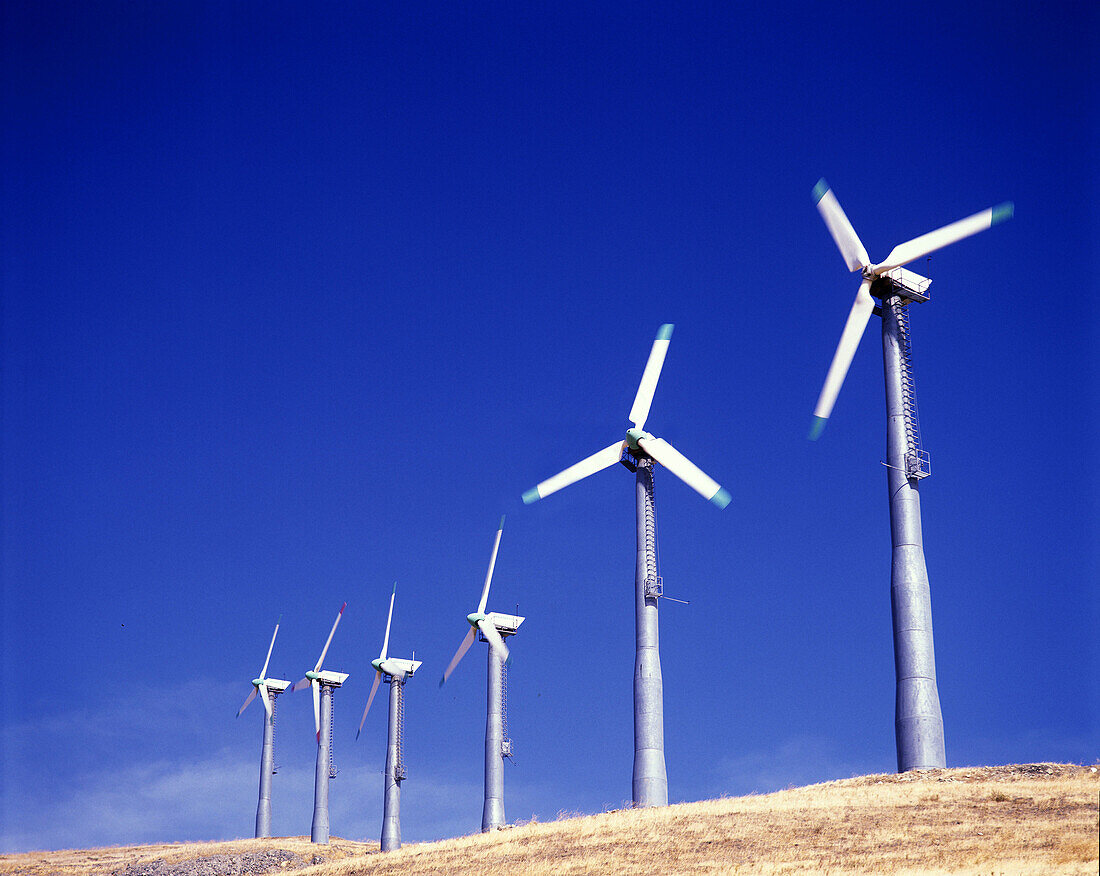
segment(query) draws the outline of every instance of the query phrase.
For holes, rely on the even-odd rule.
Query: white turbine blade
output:
[[[659,329],[650,352],[629,417],[635,427],[641,429],[647,419],[656,387],[674,328],[674,324],[664,324]]]
[[[343,612],[348,603],[344,602],[337,616],[321,654],[313,671],[317,672],[321,671],[321,667],[337,627],[341,619]]]
[[[379,657],[380,660],[385,660],[388,652],[388,642],[391,626],[392,616],[397,584],[395,582],[391,599],[383,645]]]
[[[291,693],[299,691],[304,689],[310,685],[311,681],[308,677],[304,677],[293,684],[290,688]]]
[[[710,502],[723,509],[729,503],[731,498],[729,493],[665,440],[658,438],[644,438],[638,441],[640,448]]]
[[[813,189],[813,195],[817,208],[823,219],[850,271],[857,271],[869,264],[869,256],[854,229],[826,181],[822,178]]]
[[[252,692],[248,696],[238,711],[236,717],[239,717],[257,695],[257,688],[254,686]]]
[[[279,624],[277,622],[265,661],[259,677],[261,679],[266,678],[266,674],[275,641],[279,628]]]
[[[1006,202],[995,207],[990,208],[899,245],[892,250],[884,262],[873,267],[873,273],[880,275],[941,248],[982,231],[1011,218],[1014,210],[1012,202]]]
[[[382,674],[381,670],[377,670],[375,678],[357,732],[356,739],[358,739],[365,722],[368,713],[378,688]]]
[[[478,620],[477,626],[489,641],[492,647],[498,650],[501,654],[504,661],[508,661],[510,657],[509,651],[504,642],[503,638],[492,622],[487,619]]]
[[[270,696],[265,685],[262,684],[258,686],[258,690],[268,717],[272,717],[273,710]]]
[[[523,495],[524,504],[530,504],[588,476],[613,465],[619,461],[622,453],[623,441],[617,442],[540,483],[534,488],[527,490]]]
[[[868,321],[873,311],[874,302],[869,292],[871,281],[865,278],[861,284],[830,366],[814,412],[814,420],[809,437],[814,441],[819,437],[830,415],[836,399]]]
[[[504,524],[505,517],[502,516],[495,538],[487,573],[477,611],[479,614],[484,612],[490,587]]]
[[[318,743],[320,739],[320,685],[317,680],[313,680],[312,683],[315,720],[315,725]]]
[[[474,641],[475,632],[472,626],[470,630],[466,635],[452,659],[446,668],[439,684],[440,688],[444,684],[459,662],[469,649]]]

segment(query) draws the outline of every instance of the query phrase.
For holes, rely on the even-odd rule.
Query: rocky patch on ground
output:
[[[112,876],[262,876],[266,874],[286,872],[301,868],[310,863],[295,853],[280,849],[262,851],[239,854],[220,854],[172,863],[160,859],[140,864],[132,864],[113,872]]]

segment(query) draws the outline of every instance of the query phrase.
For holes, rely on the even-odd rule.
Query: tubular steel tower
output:
[[[330,836],[329,811],[329,783],[336,773],[332,761],[331,752],[333,713],[333,690],[341,684],[325,680],[320,685],[320,717],[321,725],[316,762],[314,811],[311,829],[311,843],[328,844]]]
[[[271,795],[272,777],[275,771],[274,762],[274,753],[275,715],[277,694],[291,683],[285,681],[279,690],[272,689],[270,694],[271,712],[265,714],[259,784],[259,796],[255,829],[255,838],[266,838],[271,836]]]
[[[850,270],[861,272],[861,283],[819,397],[810,434],[811,440],[821,436],[871,313],[881,315],[887,415],[887,471],[892,541],[891,596],[896,679],[895,724],[898,771],[946,767],[943,722],[937,690],[929,586],[922,541],[919,481],[930,474],[928,455],[921,447],[913,380],[907,307],[912,302],[927,302],[930,280],[905,269],[905,265],[932,252],[1013,217],[1013,205],[1008,201],[894,247],[882,263],[872,264],[865,248],[824,178],[812,190],[815,203]]]
[[[653,469],[653,460],[641,456],[636,461],[637,547],[635,586],[636,624],[636,657],[633,686],[634,694],[634,754],[632,780],[632,798],[636,806],[643,807],[668,805],[668,787],[664,748],[663,721],[663,684],[659,652],[658,601],[662,594],[662,584],[657,572]]]
[[[407,776],[404,758],[404,698],[403,689],[407,680],[420,665],[420,661],[404,661],[416,665],[407,672],[394,675],[384,675],[384,679],[390,685],[387,746],[384,782],[384,811],[380,845],[382,852],[392,851],[401,848],[400,799],[401,783]]]
[[[896,680],[895,724],[898,772],[946,766],[944,732],[936,679],[929,584],[923,548],[919,489],[919,481],[930,474],[928,455],[921,447],[911,363],[911,352],[907,308],[912,298],[903,297],[904,287],[891,281],[873,284],[871,292],[883,295],[881,310],[887,415],[887,472],[892,542],[891,597]]]
[[[506,824],[504,801],[504,759],[512,757],[512,742],[506,732],[506,690],[507,658],[486,636],[481,635],[480,640],[489,644],[487,651],[487,709],[485,745],[484,798],[482,825],[482,833],[503,828]],[[485,618],[496,627],[502,639],[513,636],[525,618],[514,615],[507,615],[491,612]]]

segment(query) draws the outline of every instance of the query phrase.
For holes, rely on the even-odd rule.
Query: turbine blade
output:
[[[311,685],[313,690],[313,700],[315,720],[315,725],[318,744],[320,740],[320,685],[318,681],[313,680]]]
[[[1014,210],[1013,202],[1006,202],[997,206],[985,210],[899,245],[892,250],[884,262],[873,267],[873,271],[877,276],[906,264],[927,254],[1012,218]]]
[[[395,582],[391,598],[386,628],[383,645],[379,657],[380,660],[385,660],[388,652],[388,642],[391,626],[392,616],[397,584]]]
[[[650,352],[629,417],[635,427],[641,429],[647,419],[656,387],[674,328],[674,324],[664,324],[659,328]]]
[[[624,441],[618,441],[612,445],[590,456],[537,485],[523,494],[524,504],[530,504],[605,468],[612,466],[620,460]]]
[[[440,688],[444,684],[459,662],[469,649],[474,641],[475,632],[472,626],[470,630],[466,635],[452,659],[446,668],[439,684]]]
[[[813,189],[815,204],[850,271],[857,271],[869,264],[869,257],[861,241],[826,181],[822,178]]]
[[[266,670],[267,670],[275,641],[279,629],[279,625],[277,622],[265,661],[259,677],[262,679],[266,678]]]
[[[321,654],[313,671],[317,672],[321,671],[321,667],[337,627],[341,619],[343,612],[348,603],[344,602],[337,616]]]
[[[371,688],[367,703],[362,716],[361,721],[356,734],[356,739],[358,739],[365,722],[368,713],[378,688],[382,674],[381,670],[378,670]]]
[[[270,696],[265,685],[262,684],[258,686],[258,690],[268,717],[272,717],[273,710]]]
[[[477,612],[482,613],[484,612],[490,587],[504,524],[505,517],[502,516],[495,538],[487,573],[482,592]]]
[[[478,620],[477,626],[489,641],[492,647],[498,650],[502,654],[502,658],[505,662],[510,660],[510,653],[504,642],[503,638],[492,622],[487,619]]]
[[[290,689],[290,692],[296,692],[304,689],[310,685],[311,681],[308,677],[304,677],[293,684]]]
[[[811,440],[816,440],[820,435],[833,408],[836,399],[868,321],[873,311],[874,302],[869,292],[871,280],[863,279],[847,320],[828,372],[814,412],[814,421],[810,434]]]
[[[643,450],[702,496],[720,508],[726,507],[730,501],[730,494],[723,488],[665,440],[658,438],[642,438],[638,443]]]
[[[238,711],[236,717],[239,717],[248,706],[254,700],[257,695],[257,688],[254,686],[252,692],[248,696]]]

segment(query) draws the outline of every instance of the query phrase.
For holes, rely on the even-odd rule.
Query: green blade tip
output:
[[[820,201],[829,190],[829,186],[824,178],[821,178],[813,188],[812,193],[815,205],[820,202]]]
[[[522,497],[524,504],[532,504],[540,498],[537,488],[531,488],[523,493]]]
[[[502,515],[499,526],[498,525],[498,530],[503,530],[504,526],[505,519],[505,515]]]
[[[711,497],[709,501],[721,509],[725,508],[731,501],[731,495],[723,486]]]
[[[438,687],[441,688],[444,686],[446,680],[445,678],[441,678],[439,682]]]
[[[817,440],[822,433],[827,423],[827,418],[821,417],[815,415],[813,421],[812,425],[808,436],[809,440]]]
[[[655,340],[670,340],[674,329],[674,324],[662,324],[659,329]]]
[[[1012,218],[1014,214],[1014,203],[1010,201],[998,205],[992,209],[991,226],[1008,220]]]

